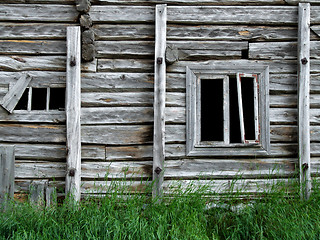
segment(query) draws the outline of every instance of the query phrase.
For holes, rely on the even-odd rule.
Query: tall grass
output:
[[[232,193],[219,200],[219,195],[212,193],[213,201],[208,198],[208,190],[203,187],[195,190],[193,185],[186,189],[176,187],[173,196],[160,201],[154,200],[148,195],[134,194],[125,195],[125,190],[121,185],[117,186],[117,191],[111,191],[104,197],[100,199],[85,199],[78,205],[71,204],[66,201],[61,205],[48,208],[32,206],[26,203],[12,203],[8,210],[0,214],[0,239],[202,239],[320,239],[320,193],[318,189],[318,185],[315,181],[314,186],[315,190],[308,202],[300,200],[298,188],[290,189],[290,195],[286,186],[274,186],[272,190],[263,194],[250,204],[238,210],[232,210],[235,203],[229,199],[239,199]],[[216,206],[211,208],[206,207],[211,200]]]

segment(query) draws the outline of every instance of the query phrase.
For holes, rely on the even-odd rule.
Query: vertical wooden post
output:
[[[14,151],[14,146],[1,146],[0,149],[0,208],[5,207],[7,199],[13,198],[14,192],[14,164],[15,160]]]
[[[80,190],[81,178],[81,128],[80,124],[81,98],[81,75],[80,65],[81,61],[80,54],[80,27],[67,27],[67,57],[66,68],[67,72],[66,77],[66,111],[67,145],[67,164],[66,187],[66,193],[76,201],[79,201],[81,196]]]
[[[308,199],[310,195],[311,191],[310,156],[310,132],[309,111],[309,107],[310,69],[310,3],[300,3],[299,6],[298,34],[298,114],[299,156],[300,177],[301,191],[301,196],[306,199]]]
[[[155,18],[155,53],[154,76],[154,127],[153,150],[153,197],[160,197],[162,194],[162,187],[164,172],[165,148],[165,99],[166,77],[166,64],[165,60],[166,40],[166,32],[167,10],[166,4],[162,4],[160,5],[156,5]]]

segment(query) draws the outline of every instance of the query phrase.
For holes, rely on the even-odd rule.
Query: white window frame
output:
[[[269,111],[269,70],[268,66],[264,66],[252,64],[245,64],[240,67],[236,66],[219,65],[200,67],[186,67],[187,89],[186,93],[187,97],[187,133],[186,146],[187,156],[226,156],[230,155],[249,156],[268,155],[270,151],[270,134]],[[216,79],[223,79],[224,93],[224,114],[224,124],[224,136],[223,141],[201,141],[200,131],[201,132],[200,120],[201,114],[201,79],[210,79],[214,81]],[[242,107],[241,85],[240,82],[242,77],[254,78],[254,103],[255,111],[254,115],[255,125],[255,140],[246,140],[243,118]],[[236,76],[238,89],[239,116],[241,127],[241,143],[230,143],[230,135],[229,131],[230,127],[229,116],[229,76]]]

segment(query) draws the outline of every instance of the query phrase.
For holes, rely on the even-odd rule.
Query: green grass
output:
[[[218,197],[213,193],[211,200],[204,196],[206,191],[205,187],[194,191],[194,185],[186,190],[177,189],[174,197],[167,198],[162,201],[153,200],[147,195],[132,194],[123,198],[123,190],[119,185],[117,193],[111,193],[99,200],[93,199],[84,200],[78,205],[71,204],[66,202],[60,206],[48,208],[33,207],[26,203],[12,203],[8,210],[0,214],[0,239],[145,239],[276,239],[320,239],[320,190],[315,190],[308,202],[300,200],[299,191],[295,188],[291,189],[292,193],[288,195],[286,186],[276,185],[270,191],[239,210],[232,210],[234,205],[240,200],[233,201],[229,199],[239,199],[231,192],[226,200],[212,200]],[[207,203],[214,203],[215,207],[207,208]],[[314,190],[318,188],[318,184],[314,182]]]

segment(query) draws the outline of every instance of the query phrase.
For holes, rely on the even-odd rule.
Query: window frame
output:
[[[248,64],[242,64],[238,66],[223,64],[216,64],[212,66],[195,67],[189,66],[186,67],[186,101],[187,105],[186,110],[187,114],[186,125],[186,152],[187,156],[227,156],[231,155],[246,156],[268,155],[270,151],[270,132],[269,109],[269,67],[250,63]],[[228,143],[229,137],[225,135],[226,133],[226,129],[224,129],[224,142],[200,142],[200,108],[201,104],[200,87],[200,83],[201,79],[224,79],[224,89],[229,84],[228,80],[231,75],[236,77],[238,83],[241,77],[239,73],[249,77],[256,76],[258,96],[257,97],[257,119],[255,119],[259,126],[260,131],[258,136],[260,141],[255,140],[253,141],[243,141],[243,143]],[[224,126],[230,128],[230,122],[225,122],[227,118],[225,110],[228,112],[230,111],[224,107]],[[255,135],[257,138],[257,129],[255,126]],[[224,101],[229,101],[229,100],[224,97]],[[229,106],[229,102],[225,105]],[[226,93],[226,88],[223,93]],[[240,96],[238,96],[238,102]]]

